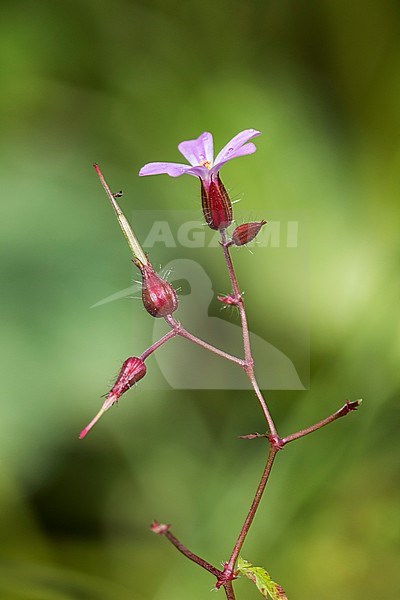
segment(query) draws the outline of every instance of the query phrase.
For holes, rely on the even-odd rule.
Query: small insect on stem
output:
[[[127,219],[115,199],[121,197],[122,192],[112,193],[98,165],[94,164],[94,168],[107,195],[115,211],[118,221],[128,243],[135,258],[136,258],[144,265],[148,264],[148,260]]]

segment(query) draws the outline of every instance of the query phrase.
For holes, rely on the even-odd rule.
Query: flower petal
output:
[[[208,168],[201,166],[190,167],[188,166],[186,171],[184,172],[186,173],[200,178],[206,185],[209,183],[210,179],[210,171]]]
[[[206,183],[209,179],[210,171],[205,167],[200,166],[192,167],[193,166],[178,163],[162,162],[152,162],[154,163],[149,163],[143,166],[139,172],[139,176],[144,176],[162,174],[167,174],[172,177],[178,177],[184,174],[192,175],[200,178]]]
[[[219,171],[220,168],[227,162],[237,157],[243,156],[254,153],[256,150],[256,146],[251,142],[242,146],[235,151],[229,154],[224,160],[216,161],[213,167],[210,171],[210,174],[213,174]]]
[[[144,176],[160,174],[167,174],[173,177],[177,177],[185,173],[192,168],[190,166],[178,163],[164,162],[153,162],[145,165],[141,168],[139,172],[139,176]]]
[[[213,138],[212,134],[208,132],[203,132],[197,139],[193,140],[184,141],[179,144],[178,148],[181,153],[189,162],[193,166],[203,165],[207,161],[211,166],[213,163]]]
[[[249,129],[243,131],[239,133],[233,138],[224,147],[219,153],[216,158],[214,162],[215,167],[218,163],[223,164],[232,158],[242,155],[235,152],[251,139],[261,134],[262,133],[258,131],[253,129]],[[253,144],[254,149],[250,152],[246,152],[245,155],[255,151],[254,145]]]

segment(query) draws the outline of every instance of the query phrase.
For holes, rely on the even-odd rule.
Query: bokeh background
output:
[[[292,266],[277,269],[273,252],[237,253],[237,263],[253,329],[267,339],[277,329],[289,355],[299,322],[292,282],[307,290],[310,340],[310,390],[274,391],[267,396],[281,433],[289,433],[334,412],[346,399],[364,398],[363,409],[286,449],[278,457],[267,492],[243,552],[244,558],[267,568],[292,599],[350,600],[400,597],[399,556],[399,386],[400,382],[399,261],[400,6],[394,1],[277,1],[71,0],[67,2],[2,0],[0,10],[1,276],[1,346],[2,394],[0,426],[0,598],[6,600],[162,600],[204,599],[215,582],[147,529],[152,518],[173,523],[175,532],[190,548],[216,564],[227,558],[260,475],[267,450],[263,440],[241,441],[236,436],[262,429],[261,412],[248,391],[152,390],[138,385],[82,443],[76,435],[97,409],[122,359],[142,351],[149,341],[150,319],[137,301],[126,299],[91,310],[94,302],[128,286],[134,275],[127,248],[91,166],[95,160],[101,164],[112,186],[125,192],[121,203],[128,216],[140,209],[168,210],[177,220],[181,209],[197,210],[198,187],[194,178],[137,178],[138,168],[152,160],[178,160],[177,143],[209,129],[220,147],[238,131],[251,127],[262,130],[255,155],[223,167],[224,183],[258,216],[301,213],[307,223],[307,278]],[[227,290],[224,267],[217,250],[208,270],[218,292]],[[259,597],[248,581],[237,582],[238,599]],[[220,311],[214,298],[209,310],[214,317],[235,322],[234,314]],[[158,248],[155,260],[163,265],[172,258],[169,249]]]

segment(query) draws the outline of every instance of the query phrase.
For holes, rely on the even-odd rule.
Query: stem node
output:
[[[226,587],[227,583],[237,579],[237,575],[234,570],[233,566],[232,566],[228,563],[224,563],[223,566],[223,570],[217,580],[216,587],[217,591],[219,589],[223,586]]]
[[[277,452],[283,448],[285,444],[284,439],[280,438],[278,434],[267,434],[266,437],[268,438],[271,448]]]

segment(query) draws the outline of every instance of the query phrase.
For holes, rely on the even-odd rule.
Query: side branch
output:
[[[144,351],[140,356],[140,358],[144,361],[154,352],[161,346],[169,340],[177,335],[177,333],[175,330],[171,330],[161,338]]]
[[[277,453],[288,443],[311,433],[340,418],[345,416],[351,412],[357,410],[363,400],[357,400],[352,402],[348,401],[335,413],[312,426],[297,432],[284,438],[280,438],[277,434],[252,434],[245,436],[239,436],[242,438],[252,439],[264,437],[268,438],[270,444],[270,448],[266,464],[252,504],[249,511],[236,542],[229,561],[226,566],[229,575],[234,573],[235,564],[252,523],[263,494],[270,475],[273,464]]]
[[[190,560],[194,562],[218,578],[222,575],[222,571],[221,571],[197,555],[192,552],[187,548],[171,533],[170,529],[170,525],[163,524],[156,521],[153,521],[150,527],[151,531],[159,535],[164,535],[168,539],[170,543],[176,547],[179,552],[180,552]]]
[[[301,430],[295,433],[285,437],[281,441],[284,446],[288,443],[298,439],[318,430],[327,425],[342,417],[346,416],[350,412],[357,410],[361,404],[362,400],[351,401],[353,402],[348,401],[337,411],[328,417],[309,427]]]
[[[123,364],[117,379],[107,396],[100,410],[85,428],[79,433],[79,439],[83,439],[104,414],[107,411],[116,403],[122,395],[136,383],[146,375],[146,368],[144,362],[151,354],[177,334],[176,330],[171,330],[161,338],[155,342],[138,357],[129,357]]]
[[[149,528],[156,534],[165,536],[172,545],[187,558],[198,565],[205,570],[209,572],[217,578],[216,590],[223,586],[227,600],[235,600],[235,594],[233,589],[232,582],[236,577],[233,571],[229,575],[227,572],[228,563],[224,565],[224,571],[218,569],[197,555],[192,552],[174,536],[170,530],[170,525],[160,523],[154,520]]]
[[[187,331],[172,315],[168,315],[165,319],[169,326],[172,328],[176,335],[178,335],[215,354],[230,361],[239,365],[240,367],[245,368],[245,361],[241,359],[215,347]]]

